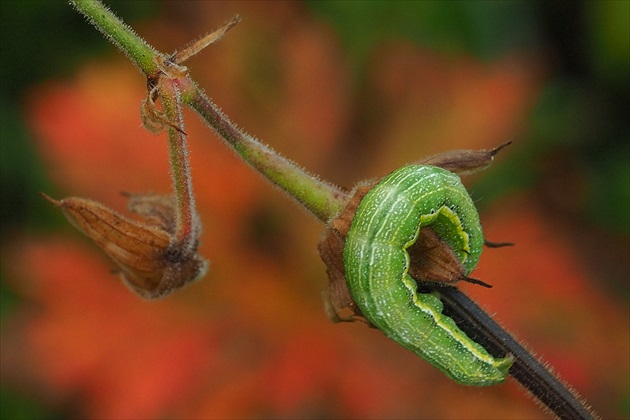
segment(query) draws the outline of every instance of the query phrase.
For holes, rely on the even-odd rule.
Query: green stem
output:
[[[204,93],[192,80],[193,92],[183,92],[182,101],[198,112],[203,118],[236,152],[256,170],[295,199],[318,218],[325,222],[339,212],[345,203],[346,193],[338,187],[322,181],[287,159],[279,155],[270,148],[237,128]],[[148,76],[158,70],[155,58],[160,54],[134,33],[132,29],[119,20],[114,14],[97,0],[70,0],[72,5],[81,13],[85,15],[94,26],[114,43],[122,51]]]
[[[169,79],[165,79],[160,82],[160,97],[164,106],[165,116],[177,126],[180,130],[173,127],[168,127],[171,167],[177,212],[177,218],[175,232],[175,240],[179,246],[190,249],[195,246],[197,232],[195,220],[196,216],[195,203],[188,157],[187,139],[183,129],[183,118],[181,110],[181,101],[179,89]]]
[[[78,11],[86,17],[93,26],[109,39],[139,67],[145,75],[150,75],[158,69],[154,59],[160,53],[152,47],[141,38],[128,26],[119,19],[105,6],[97,0],[70,0],[70,4]]]
[[[322,221],[326,222],[341,210],[347,198],[347,193],[338,187],[325,182],[310,174],[291,161],[278,154],[270,148],[236,127],[204,93],[200,88],[196,87],[194,94],[183,96],[183,101],[200,114],[203,119],[246,161],[259,172],[286,192]]]

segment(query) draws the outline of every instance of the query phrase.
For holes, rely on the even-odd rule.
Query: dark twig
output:
[[[464,293],[453,287],[439,288],[445,308],[444,312],[453,318],[461,329],[468,335],[481,344],[495,357],[501,357],[507,354],[512,354],[516,360],[510,370],[510,374],[551,412],[561,419],[582,420],[598,418],[579,395],[566,384],[561,381],[525,348]]]

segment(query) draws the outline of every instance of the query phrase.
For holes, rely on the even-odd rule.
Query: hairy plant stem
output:
[[[207,123],[249,164],[300,203],[321,220],[325,222],[337,213],[343,206],[346,196],[342,189],[333,185],[323,182],[313,175],[308,173],[293,162],[278,154],[270,148],[237,128],[190,78],[194,91],[181,92],[183,101],[200,114]],[[147,76],[155,74],[158,70],[157,56],[165,57],[135,34],[133,30],[122,22],[106,7],[95,0],[70,0],[71,4],[135,63]]]
[[[195,202],[192,185],[192,180],[188,158],[188,151],[186,135],[183,131],[183,116],[181,111],[180,91],[171,80],[165,79],[160,82],[160,95],[164,108],[166,118],[176,124],[179,129],[168,127],[171,167],[175,196],[177,215],[175,234],[175,239],[178,245],[189,249],[194,246],[197,234],[195,219],[196,215]]]
[[[347,193],[340,188],[320,180],[316,177],[308,173],[294,163],[275,152],[270,148],[236,127],[205,94],[201,89],[197,88],[192,96],[183,98],[198,114],[248,163],[272,182],[281,188],[322,221],[326,222],[340,211],[347,199]]]
[[[347,199],[347,193],[339,187],[323,182],[235,126],[190,78],[186,76],[189,86],[181,92],[181,100],[193,109],[251,166],[302,204],[322,221],[328,221],[340,211]],[[577,394],[556,377],[463,293],[453,288],[441,288],[446,311],[457,320],[459,325],[464,331],[477,332],[484,345],[488,345],[491,352],[512,353],[515,357],[515,362],[510,374],[526,388],[540,403],[557,416],[564,419],[590,419],[596,417]],[[148,77],[158,71],[157,57],[169,57],[159,53],[140,38],[97,0],[70,0],[71,4],[135,63]],[[174,136],[175,128],[170,128],[172,157],[176,191],[183,198],[178,203],[179,210],[194,209],[194,202],[189,184],[177,180],[187,176],[180,163],[186,162],[185,136]],[[182,220],[182,232],[186,231],[186,221]]]
[[[468,335],[472,337],[496,357],[506,354],[512,354],[515,360],[513,365],[510,369],[510,375],[525,387],[540,403],[548,411],[562,419],[591,419],[596,417],[589,406],[574,390],[551,373],[548,368],[537,360],[533,355],[467,296],[456,287],[445,287],[439,289],[444,306],[444,313],[452,317],[460,328]]]
[[[108,8],[98,1],[94,0],[70,0],[70,4],[86,17],[91,24],[118,47],[121,51],[127,55],[131,61],[141,69],[145,75],[151,75],[157,68],[155,58],[159,53],[141,38],[127,25],[115,16]]]

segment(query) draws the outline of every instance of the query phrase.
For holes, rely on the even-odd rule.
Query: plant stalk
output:
[[[183,118],[179,90],[172,81],[165,79],[160,82],[160,95],[164,108],[166,118],[177,126],[168,128],[171,167],[177,214],[175,233],[175,240],[178,245],[190,249],[195,245],[197,231],[195,201],[192,184],[192,179],[188,155],[187,137],[183,130]]]
[[[153,73],[157,68],[155,58],[159,53],[145,41],[141,38],[127,25],[123,22],[108,8],[100,2],[95,0],[69,0],[70,4],[78,11],[86,17],[91,24],[122,51],[147,76]]]
[[[225,141],[250,165],[274,184],[284,190],[288,195],[296,200],[321,221],[326,222],[343,208],[347,198],[347,193],[338,187],[323,181],[299,167],[293,162],[280,155],[267,146],[248,134],[238,129],[205,94],[198,86],[193,95],[188,98],[184,96],[184,100],[193,109],[198,112],[205,122],[218,133],[221,138]]]

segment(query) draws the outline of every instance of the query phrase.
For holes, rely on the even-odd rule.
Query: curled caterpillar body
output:
[[[359,205],[346,238],[343,257],[346,279],[352,298],[366,319],[392,339],[423,358],[461,384],[483,386],[503,382],[512,363],[512,357],[495,358],[458,328],[453,320],[442,313],[443,305],[436,294],[418,292],[418,284],[409,274],[410,257],[407,249],[415,243],[422,227],[429,226],[449,245],[463,266],[466,276],[474,269],[479,259],[484,240],[476,208],[457,175],[438,167],[423,165],[411,165],[399,169],[387,176],[366,194]]]

